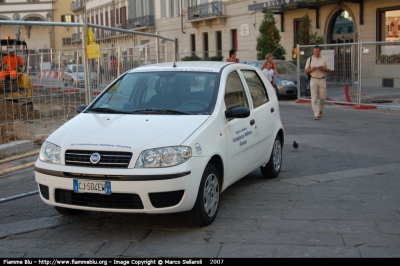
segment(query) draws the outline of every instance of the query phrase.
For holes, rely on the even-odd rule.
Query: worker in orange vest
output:
[[[12,80],[17,78],[17,68],[23,66],[24,63],[21,57],[15,54],[15,50],[11,48],[8,51],[9,54],[3,59],[2,63],[3,67],[3,71],[0,72],[0,79],[5,79],[9,74]]]

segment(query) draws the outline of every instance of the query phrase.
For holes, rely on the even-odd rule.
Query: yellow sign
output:
[[[101,58],[101,55],[100,46],[94,42],[94,35],[92,30],[90,26],[87,31],[88,45],[86,46],[86,50],[88,59],[99,58]]]

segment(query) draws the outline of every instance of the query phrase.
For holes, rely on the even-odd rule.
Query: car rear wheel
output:
[[[206,226],[211,224],[215,220],[219,208],[220,188],[220,178],[218,173],[216,169],[212,164],[208,164],[205,169],[203,174],[195,204],[193,208],[189,213],[189,217],[195,225],[202,226]]]
[[[78,215],[83,213],[83,211],[82,210],[72,209],[61,207],[54,207],[57,212],[64,215]]]
[[[271,178],[276,178],[279,174],[281,169],[282,163],[282,144],[281,139],[279,135],[277,135],[273,145],[273,147],[269,161],[265,166],[261,166],[260,169],[262,174],[264,178],[273,179]]]

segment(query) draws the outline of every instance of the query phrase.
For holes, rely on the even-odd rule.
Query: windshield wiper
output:
[[[96,112],[111,113],[126,114],[128,114],[131,112],[124,112],[115,110],[108,108],[90,108],[87,110]]]
[[[141,113],[158,114],[181,114],[190,115],[190,113],[176,110],[168,109],[158,109],[151,108],[147,109],[143,109],[135,110],[129,113]]]

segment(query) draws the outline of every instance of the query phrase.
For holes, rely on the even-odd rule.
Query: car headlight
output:
[[[39,158],[41,161],[46,162],[57,164],[61,164],[61,158],[60,160],[61,151],[61,147],[52,143],[45,141],[42,146],[40,151]]]
[[[292,81],[286,80],[282,80],[282,84],[285,86],[295,85],[296,84]]]
[[[169,167],[181,164],[190,159],[192,155],[191,148],[189,147],[176,146],[174,147],[165,147],[153,149],[146,150],[142,151],[136,163],[135,168],[152,168],[165,167]]]

